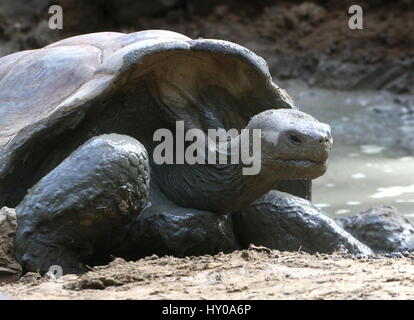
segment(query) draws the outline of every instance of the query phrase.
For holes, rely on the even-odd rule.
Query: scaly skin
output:
[[[25,270],[46,273],[51,265],[60,265],[65,273],[75,273],[86,271],[83,262],[92,256],[104,256],[125,239],[125,229],[145,204],[148,198],[149,184],[148,156],[144,147],[136,140],[127,136],[113,134],[96,137],[88,141],[35,185],[16,209],[18,225],[16,237],[16,255]]]
[[[142,232],[135,232],[146,226],[145,232],[155,239],[164,237],[158,237],[159,229],[151,233],[152,225],[135,216],[143,209],[148,198],[149,182],[149,169],[148,158],[145,148],[136,140],[127,136],[111,134],[96,137],[88,141],[35,185],[16,209],[18,220],[18,229],[16,239],[16,250],[18,259],[26,270],[47,272],[51,265],[60,265],[65,273],[86,271],[83,263],[89,260],[100,261],[123,246],[134,255],[134,248],[140,247]],[[168,176],[155,169],[153,192],[160,193],[159,198],[154,194],[149,204],[140,215],[148,216],[147,211],[161,219],[164,213],[170,214],[170,224],[183,223],[183,219],[188,220],[188,236],[180,233],[180,237],[188,238],[192,246],[186,251],[195,252],[202,250],[198,240],[212,246],[203,246],[208,254],[214,246],[212,240],[215,236],[218,246],[224,245],[228,250],[236,248],[232,227],[222,227],[232,221],[218,217],[213,213],[229,213],[243,208],[268,191],[281,179],[294,178],[314,178],[324,173],[331,143],[330,131],[328,126],[301,112],[294,110],[269,110],[252,118],[247,129],[262,129],[262,170],[257,176],[246,176],[242,174],[241,165],[230,165],[224,170],[219,165],[174,166],[174,175]],[[199,237],[197,224],[204,225],[217,224],[219,232],[212,238]],[[176,234],[172,232],[166,240],[157,240],[161,251]],[[186,171],[181,176],[179,168],[192,168],[190,177]],[[187,252],[182,248],[175,248],[176,252]],[[173,182],[175,186],[169,185],[166,181]],[[172,181],[162,179],[172,177]],[[128,229],[130,238],[126,238]],[[191,235],[193,229],[196,233]]]
[[[280,109],[262,112],[251,119],[245,129],[260,129],[262,133],[261,140],[261,169],[258,175],[242,175],[242,164],[230,165],[168,165],[152,166],[153,176],[160,188],[169,199],[180,206],[221,213],[230,213],[241,209],[269,191],[281,180],[290,179],[315,179],[326,172],[326,164],[332,144],[332,139],[329,125],[321,123],[311,116],[297,110]],[[240,136],[233,138],[239,140]]]

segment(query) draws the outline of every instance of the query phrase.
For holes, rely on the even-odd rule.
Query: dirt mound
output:
[[[16,222],[16,215],[14,209],[10,209],[6,207],[0,208],[0,283],[2,282],[15,281],[20,277],[21,273],[21,268],[14,257],[14,237],[17,225]]]
[[[14,4],[0,5],[0,36],[0,56],[15,51],[43,46],[59,39],[84,33],[110,30],[115,31],[132,32],[145,29],[167,29],[183,33],[191,37],[218,38],[240,43],[261,55],[268,61],[273,75],[280,79],[301,78],[309,84],[328,88],[351,89],[387,89],[402,93],[412,92],[414,85],[414,3],[406,0],[394,1],[366,0],[359,3],[363,7],[364,30],[350,30],[348,26],[350,1],[319,0],[309,1],[287,1],[265,0],[260,2],[227,0],[214,0],[206,5],[201,1],[172,0],[167,3],[157,0],[149,7],[148,2],[124,0],[110,1],[95,0],[86,2],[81,0],[55,1],[63,7],[64,21],[63,30],[49,30],[48,25],[48,1],[38,0],[30,9],[20,3],[24,0],[19,0]]]
[[[289,253],[276,251],[261,247],[252,247],[247,250],[213,256],[179,258],[151,256],[136,262],[127,262],[121,259],[116,259],[107,266],[96,267],[91,271],[81,276],[69,275],[56,279],[51,274],[41,278],[38,274],[26,274],[20,281],[0,286],[1,292],[19,299],[394,299],[413,299],[414,295],[412,288],[414,280],[410,275],[414,272],[413,257],[371,259],[365,258],[360,259],[335,255],[311,255],[300,252]]]

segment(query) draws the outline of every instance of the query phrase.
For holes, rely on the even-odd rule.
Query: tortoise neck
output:
[[[244,167],[241,163],[236,165],[230,165],[226,167],[212,166],[205,166],[203,174],[209,178],[210,183],[217,185],[216,190],[212,190],[206,194],[205,190],[204,192],[205,196],[209,203],[208,209],[215,212],[228,213],[240,210],[273,188],[276,182],[272,176],[266,172],[261,172],[256,175],[244,175],[243,172]]]
[[[240,210],[273,188],[276,181],[263,167],[261,172],[257,175],[243,175],[243,164],[215,165],[185,165],[163,166],[155,166],[151,169],[153,173],[152,177],[163,192],[170,200],[183,207],[192,208],[220,213],[228,213]]]

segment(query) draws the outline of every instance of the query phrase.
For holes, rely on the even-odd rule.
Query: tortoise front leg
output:
[[[164,194],[152,183],[150,194],[150,198],[148,204],[136,218],[130,229],[129,235],[118,255],[134,260],[140,258],[154,254],[161,255],[169,255],[181,257],[194,255],[215,254],[219,252],[230,252],[239,248],[234,236],[232,223],[230,214],[217,214],[213,212],[181,207],[166,198]]]
[[[331,253],[341,247],[345,248],[350,254],[356,254],[371,255],[372,251],[335,223],[332,219],[325,215],[313,205],[310,201],[282,192],[272,190],[254,202],[242,211],[233,213],[233,221],[236,236],[240,243],[246,247],[250,244],[260,245],[275,249],[282,251],[305,251],[311,253]]]
[[[123,241],[128,226],[147,201],[149,189],[149,171],[147,151],[137,140],[127,136],[111,134],[92,138],[80,147],[58,166],[31,188],[26,196],[16,209],[18,226],[16,237],[16,255],[25,271],[47,272],[52,265],[58,265],[63,269],[63,273],[78,273],[85,271],[84,262],[92,261],[97,257],[109,257],[111,249]]]

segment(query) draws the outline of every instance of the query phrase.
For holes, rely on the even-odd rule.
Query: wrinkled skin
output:
[[[278,191],[272,190],[254,202],[242,211],[236,212],[232,215],[235,226],[236,234],[242,245],[246,246],[251,243],[281,250],[292,251],[297,251],[299,250],[311,253],[331,253],[341,247],[351,254],[369,255],[373,254],[370,248],[360,242],[347,232],[340,227],[331,219],[322,213],[309,201],[287,194]]]
[[[251,119],[246,128],[250,130],[261,129],[261,171],[256,175],[243,175],[242,170],[242,165],[185,165],[172,167],[167,165],[153,166],[153,170],[158,185],[168,198],[180,206],[222,213],[230,213],[241,209],[270,190],[281,181],[285,179],[314,179],[326,172],[326,163],[332,144],[332,139],[329,125],[318,122],[315,118],[297,110],[278,109],[262,112]],[[241,135],[234,138],[234,140],[241,139]],[[219,146],[221,150],[226,149]]]
[[[149,188],[148,156],[144,147],[136,140],[126,136],[111,134],[93,138],[78,149],[55,169],[36,184],[16,209],[18,227],[16,237],[16,254],[24,270],[47,272],[52,265],[60,265],[66,273],[76,273],[86,271],[84,264],[89,259],[94,259],[96,264],[103,257],[108,256],[125,238],[126,233],[125,228],[131,222],[147,201]]]
[[[282,178],[309,178],[323,174],[332,142],[328,126],[301,112],[294,110],[269,110],[253,118],[247,127],[263,129],[262,145],[264,149],[263,170],[257,177],[243,176],[238,165],[229,166],[227,170],[243,188],[237,189],[233,200],[227,193],[234,187],[223,179],[219,185],[221,190],[217,195],[211,194],[206,195],[210,201],[224,198],[227,202],[228,214],[205,210],[203,201],[191,208],[181,207],[171,200],[170,195],[161,191],[158,184],[160,179],[151,180],[150,196],[148,201],[149,174],[150,169],[146,150],[137,140],[126,136],[113,134],[96,137],[88,141],[35,185],[17,208],[19,227],[16,239],[17,255],[25,270],[35,270],[44,273],[53,265],[60,265],[65,273],[77,273],[85,271],[84,263],[93,264],[107,262],[110,255],[118,255],[134,259],[154,253],[161,254],[172,254],[178,256],[215,253],[221,251],[227,252],[254,243],[282,250],[296,250],[300,247],[311,252],[330,252],[343,245],[352,253],[369,253],[370,251],[337,226],[333,221],[324,216],[305,200],[269,190]],[[257,209],[257,204],[240,206],[253,193],[255,198],[263,196],[265,200],[261,202],[260,215],[250,213],[252,206]],[[285,218],[287,226],[290,222],[295,231],[287,233],[268,221]],[[277,236],[279,241],[256,241],[254,234],[268,237]],[[218,166],[200,167],[199,175],[214,172]],[[270,215],[270,219],[260,225],[261,215]],[[260,226],[261,231],[248,229],[256,224]],[[199,184],[193,187],[203,189],[207,185]],[[191,191],[186,198],[192,198]],[[235,210],[242,207],[242,211]]]

